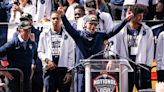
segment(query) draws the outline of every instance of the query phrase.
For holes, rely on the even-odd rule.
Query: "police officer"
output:
[[[31,77],[32,81],[32,92],[42,92],[43,90],[43,81],[42,74],[43,76],[42,67],[42,63],[40,59],[38,57],[34,66],[32,66],[34,70],[32,73]],[[32,40],[36,42],[38,45],[39,38],[41,31],[41,30],[36,29],[33,25],[33,19],[31,14],[27,13],[23,13],[20,19],[20,21],[29,21],[31,26],[32,26],[31,29],[31,36],[30,36]]]
[[[34,62],[37,56],[36,51],[36,43],[34,41],[30,40],[31,28],[30,22],[26,21],[23,21],[19,24],[18,29],[18,36],[17,36],[12,40],[9,42],[8,42],[1,47],[0,48],[0,56],[4,56],[7,55],[7,59],[9,62],[9,68],[18,68],[23,71],[24,77],[23,84],[23,88],[24,88],[23,92],[31,92],[31,86],[30,82],[31,68],[32,63],[36,63]],[[9,87],[11,91],[12,92],[20,92],[20,74],[18,72],[12,71],[11,74],[13,75],[14,79],[10,81],[9,82]]]

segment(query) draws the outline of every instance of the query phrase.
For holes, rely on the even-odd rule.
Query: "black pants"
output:
[[[59,92],[70,92],[71,81],[68,83],[64,84],[63,81],[64,78],[67,72],[67,69],[58,69],[58,68],[53,70],[49,70],[45,73],[44,77],[44,81],[46,92],[57,92],[55,91],[59,90]]]
[[[135,67],[134,72],[129,72],[128,75],[129,91],[129,92],[133,92],[132,89],[133,91],[134,83],[135,85],[137,89],[137,90],[142,89],[152,88],[151,87],[151,72],[143,69],[141,68]]]
[[[42,71],[35,71],[32,79],[32,92],[43,92],[43,76],[41,75],[43,75]]]
[[[28,72],[28,75],[26,71],[26,73],[24,72],[23,71],[24,75],[23,84],[24,85],[20,84],[20,76],[19,72],[15,71],[11,71],[13,72],[9,72],[13,75],[14,79],[13,80],[9,80],[9,88],[10,92],[22,92],[19,90],[23,89],[23,92],[32,92],[31,83],[30,79],[30,75]]]
[[[157,73],[157,80],[160,82],[164,82],[164,70],[158,70]]]

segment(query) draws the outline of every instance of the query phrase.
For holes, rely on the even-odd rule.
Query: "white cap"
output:
[[[141,4],[147,6],[149,6],[149,0],[124,0],[124,4],[122,5],[128,5]]]
[[[123,6],[124,5],[134,5],[135,4],[135,0],[124,0]]]

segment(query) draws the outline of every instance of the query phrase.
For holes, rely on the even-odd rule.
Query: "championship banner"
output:
[[[92,78],[93,92],[118,92],[118,83],[119,79],[117,77],[120,75],[117,73],[112,73],[114,74],[110,73],[112,74],[108,73],[100,73],[102,74],[97,74],[96,77]]]

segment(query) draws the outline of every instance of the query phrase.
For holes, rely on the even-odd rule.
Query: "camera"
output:
[[[19,2],[16,0],[15,0],[13,4],[18,5],[19,5]]]
[[[67,0],[58,0],[59,3],[63,6],[67,6],[68,4]]]

